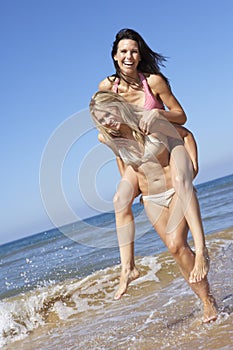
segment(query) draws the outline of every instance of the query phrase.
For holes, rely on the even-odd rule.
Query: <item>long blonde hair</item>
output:
[[[109,129],[99,123],[94,113],[97,111],[107,112],[111,108],[116,107],[124,123],[128,125],[131,129],[134,137],[137,142],[144,144],[145,138],[138,125],[139,121],[139,115],[138,117],[139,110],[132,105],[126,102],[125,99],[118,94],[114,92],[108,91],[97,91],[93,96],[90,102],[89,107],[92,118],[97,128],[103,135],[106,139],[110,141],[114,136],[110,129]]]

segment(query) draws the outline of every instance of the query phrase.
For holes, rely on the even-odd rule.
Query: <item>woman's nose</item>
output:
[[[126,56],[127,58],[131,58],[132,55],[130,51],[127,51]]]
[[[105,117],[104,120],[103,124],[105,125],[109,125],[110,121],[110,118],[109,117]]]

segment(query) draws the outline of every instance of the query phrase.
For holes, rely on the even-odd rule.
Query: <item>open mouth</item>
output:
[[[118,128],[118,122],[114,120],[110,120],[107,124],[106,126],[109,128],[119,129]]]
[[[124,61],[123,64],[130,67],[133,66],[134,63],[130,62],[128,62]]]

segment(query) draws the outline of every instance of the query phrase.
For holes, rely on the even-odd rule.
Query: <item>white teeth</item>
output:
[[[110,121],[110,125],[115,126],[117,125],[117,122],[115,121]]]

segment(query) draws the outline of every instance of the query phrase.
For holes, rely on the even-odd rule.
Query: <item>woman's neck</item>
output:
[[[133,86],[131,85],[139,87],[141,86],[141,80],[137,71],[136,72],[129,75],[130,74],[125,75],[127,74],[122,73],[121,80],[121,84],[126,87]]]

